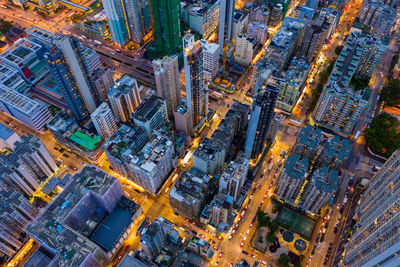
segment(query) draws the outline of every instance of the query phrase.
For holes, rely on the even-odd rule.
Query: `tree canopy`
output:
[[[400,80],[398,79],[391,79],[388,83],[386,87],[383,88],[381,93],[382,97],[382,98],[386,103],[387,105],[392,106],[399,106],[400,104]]]
[[[278,262],[278,265],[282,267],[286,267],[290,265],[289,264],[291,260],[291,259],[288,255],[284,254],[281,254],[277,262]]]
[[[390,157],[390,156],[396,149],[400,147],[400,134],[398,130],[399,122],[397,118],[387,113],[382,113],[374,119],[371,123],[370,127],[366,129],[364,134],[368,147],[375,153],[386,157]]]

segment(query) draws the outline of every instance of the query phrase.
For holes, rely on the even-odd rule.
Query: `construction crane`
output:
[[[227,51],[228,49],[226,40],[224,40],[223,56],[223,64],[222,79],[225,80],[226,64]]]

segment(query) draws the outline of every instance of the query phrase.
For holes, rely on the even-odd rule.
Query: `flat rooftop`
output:
[[[111,251],[120,238],[124,233],[130,224],[133,214],[127,210],[122,208],[117,205],[114,209],[103,221],[90,238],[94,242],[103,248],[107,251]]]
[[[94,150],[97,148],[98,144],[101,140],[101,136],[96,135],[95,137],[91,137],[79,131],[75,131],[70,137],[70,139],[78,144],[83,147],[89,150]]]
[[[15,133],[15,132],[5,126],[1,124],[0,125],[0,139],[6,140]]]

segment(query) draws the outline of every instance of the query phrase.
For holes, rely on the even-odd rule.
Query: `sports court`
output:
[[[278,223],[282,226],[286,228],[287,227],[291,230],[305,237],[310,238],[315,224],[315,222],[311,219],[297,212],[286,207],[283,207],[279,215],[278,219]]]

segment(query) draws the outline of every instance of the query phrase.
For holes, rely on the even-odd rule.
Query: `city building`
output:
[[[189,6],[189,11],[188,9],[189,17],[189,26],[191,30],[201,35],[203,39],[207,40],[211,35],[217,31],[218,27],[218,19],[220,15],[220,0],[200,0],[202,1],[197,1]]]
[[[93,74],[94,78],[93,77],[95,87],[100,100],[100,101],[104,102],[108,102],[108,98],[107,93],[109,92],[110,88],[114,86],[113,73],[114,72],[110,69],[112,68],[104,67],[106,68],[100,68],[96,70]]]
[[[300,37],[301,37],[304,25],[306,24],[304,20],[289,17],[285,17],[283,21],[279,31],[273,38],[267,50],[265,57],[268,63],[274,66],[277,70],[281,71],[288,63],[298,45]]]
[[[318,214],[321,209],[326,206],[331,199],[335,196],[341,182],[339,174],[339,170],[344,162],[350,155],[351,148],[348,139],[344,139],[334,135],[323,132],[320,128],[309,126],[302,129],[291,152],[286,161],[277,179],[277,183],[275,189],[275,196],[286,203],[298,208],[303,211],[313,214]]]
[[[39,213],[39,212],[24,196],[13,189],[4,190],[0,188],[0,216],[1,220],[0,225],[0,257],[4,261],[10,260],[29,238],[25,233],[25,228],[36,219]]]
[[[18,40],[10,47],[4,52],[0,54],[0,58],[2,62],[17,70],[26,82],[30,84],[34,84],[47,74],[49,71],[44,61],[42,56],[45,52],[45,48],[39,44],[31,40],[24,38]]]
[[[164,55],[169,55],[175,53],[180,52],[182,47],[181,35],[180,18],[181,8],[179,0],[171,0],[163,1],[151,0],[152,13],[154,22],[154,32],[155,40],[154,45],[157,52]]]
[[[142,213],[141,206],[124,197],[124,192],[122,186],[118,180],[97,168],[87,166],[72,177],[71,181],[61,193],[47,208],[34,223],[27,227],[27,231],[36,241],[57,254],[51,264],[58,266],[64,265],[83,266],[105,266],[119,250],[125,240],[131,233],[134,223]]]
[[[268,38],[268,29],[267,25],[258,23],[259,22],[250,22],[248,25],[247,31],[247,35],[252,37],[256,39],[259,44],[264,45]]]
[[[211,43],[206,42],[205,40],[201,40],[201,44],[203,56],[203,78],[206,83],[209,83],[213,81],[217,74],[219,69],[219,47],[217,44]]]
[[[140,242],[142,248],[146,255],[150,257],[151,258],[156,258],[160,253],[165,243],[166,239],[166,235],[161,224],[162,223],[155,220],[143,231],[141,235]]]
[[[236,46],[234,60],[236,63],[244,66],[248,66],[252,62],[256,47],[257,43],[256,39],[253,37],[249,36],[246,34],[238,34],[236,42]]]
[[[0,63],[0,85],[10,88],[18,92],[19,93],[25,93],[28,88],[29,88],[29,84],[23,79],[19,71],[16,69],[4,63]]]
[[[0,111],[1,111],[13,117],[17,120],[36,131],[42,132],[47,123],[51,119],[51,115],[47,107],[42,103],[32,99],[10,88],[0,85]]]
[[[27,196],[32,196],[34,192],[38,189],[39,185],[44,182],[47,178],[51,176],[59,169],[55,161],[46,147],[40,139],[32,135],[27,136],[23,135],[19,141],[14,143],[14,149],[12,153],[0,155],[0,169],[1,167],[0,176],[0,187],[7,188],[12,188]]]
[[[82,95],[74,78],[71,70],[66,59],[63,54],[58,48],[54,46],[49,53],[48,52],[45,56],[50,67],[50,71],[52,75],[55,84],[57,84],[57,87],[61,94],[63,99],[69,110],[76,122],[80,123],[85,121],[89,116],[89,112],[88,108],[85,103]]]
[[[192,135],[199,133],[205,127],[208,113],[208,89],[206,84],[204,84],[203,73],[203,50],[200,41],[194,42],[194,34],[186,34],[183,39],[184,55],[185,80],[186,88],[186,104],[188,108],[190,116],[190,128],[192,132]]]
[[[213,133],[210,138],[204,138],[196,149],[193,154],[193,167],[199,170],[204,173],[211,174],[219,174],[223,172],[224,166],[227,159],[230,153],[231,147],[234,137],[238,134],[238,130],[240,123],[240,115],[236,117],[235,113],[231,113],[223,119],[216,130]]]
[[[136,125],[143,128],[146,132],[149,139],[152,137],[153,130],[164,125],[167,125],[169,121],[168,119],[168,115],[166,101],[163,99],[154,95],[144,100],[136,109],[132,116],[132,118],[135,124]]]
[[[51,71],[53,75],[57,72],[58,76],[63,75],[62,71],[56,66],[58,65],[67,64],[69,69],[69,74],[72,74],[72,77],[67,77],[75,83],[83,101],[89,113],[91,113],[96,109],[100,99],[95,88],[92,76],[91,75],[95,68],[91,63],[97,66],[97,61],[98,57],[95,51],[82,46],[80,44],[77,38],[70,36],[58,36],[55,41],[56,46],[60,49],[65,60],[53,63],[48,67],[52,69]],[[61,79],[67,80],[64,75]],[[59,78],[56,83],[60,83]],[[71,92],[72,94],[76,94],[76,92]],[[65,85],[68,82],[64,82]]]
[[[220,49],[220,53],[222,56],[225,45],[225,41],[227,46],[228,45],[232,42],[233,20],[233,15],[235,4],[235,0],[220,0],[220,9],[218,35],[218,44]]]
[[[346,86],[339,82],[335,82],[327,84],[322,92],[317,104],[312,115],[313,120],[319,125],[330,129],[340,134],[347,135],[347,136],[352,134],[354,127],[360,118],[360,117],[368,105],[368,99],[367,90],[356,91],[350,86]]]
[[[239,154],[237,158],[229,163],[225,169],[219,181],[219,192],[222,192],[233,197],[234,201],[238,200],[240,196],[240,191],[246,179],[249,166],[249,161],[243,154]]]
[[[399,189],[399,172],[400,154],[398,149],[385,163],[372,179],[367,189],[362,195],[358,208],[357,206],[355,215],[358,220],[354,228],[353,233],[346,246],[345,255],[343,261],[347,266],[396,266],[400,260],[398,252],[400,248],[399,213],[399,203],[398,199]]]
[[[302,37],[299,49],[299,54],[303,56],[308,58],[312,62],[321,50],[323,45],[327,38],[330,25],[325,18],[320,16],[317,19],[309,21],[305,26],[304,29],[303,37]]]
[[[248,24],[249,22],[249,14],[246,13],[239,10],[234,10],[233,17],[232,36],[232,43],[235,44],[237,39],[237,37],[238,35],[246,33]]]
[[[288,113],[292,112],[293,109],[297,101],[301,94],[306,82],[308,74],[310,70],[310,63],[305,59],[301,57],[294,57],[291,62],[289,66],[287,71],[277,73],[273,77],[268,83],[279,88],[279,91],[276,103],[276,108]]]
[[[270,9],[270,17],[269,21],[268,26],[272,27],[276,27],[282,21],[284,13],[284,11],[283,7],[281,3],[279,3],[275,5]]]
[[[58,143],[69,148],[75,153],[93,163],[97,163],[100,161],[104,151],[103,152],[102,146],[104,143],[104,139],[100,136],[89,131],[79,126],[74,120],[74,119],[63,112],[59,112],[47,125],[49,130]]]
[[[179,76],[178,57],[176,55],[169,57],[165,57],[160,60],[153,60],[153,66],[156,84],[157,91],[157,95],[165,100],[167,107],[169,120],[173,122],[174,112],[181,103],[181,96],[180,91]]]
[[[395,23],[397,14],[396,10],[396,6],[389,3],[385,3],[385,1],[371,0],[367,0],[369,1],[364,1],[359,11],[356,21],[360,23],[365,27],[369,28],[371,35],[381,39],[381,38],[388,37],[392,27]]]
[[[210,201],[216,190],[218,185],[218,180],[207,175],[193,168],[188,171],[190,172],[183,171],[179,179],[171,190],[169,194],[169,201],[172,209],[186,217],[190,218],[194,218],[199,216],[201,212],[202,207],[209,201]]]
[[[131,115],[140,104],[141,100],[137,83],[136,79],[128,75],[125,75],[119,79],[115,81],[114,87],[107,93],[110,105],[115,116],[117,120],[121,122],[125,122],[129,120]]]
[[[275,115],[274,109],[279,91],[279,89],[275,87],[270,85],[266,85],[258,88],[254,98],[251,110],[250,118],[246,135],[244,151],[246,156],[253,161],[258,161],[259,158],[263,153],[266,147],[272,140],[268,140],[269,131],[274,128],[272,126]]]
[[[208,224],[226,233],[231,229],[233,222],[236,217],[236,213],[232,210],[234,200],[232,196],[221,192],[216,194],[210,204],[206,205],[202,212],[200,216],[200,222],[207,225]]]
[[[117,123],[115,117],[107,103],[103,102],[91,115],[91,118],[94,125],[96,129],[97,133],[105,139],[106,139],[112,136],[118,129]]]
[[[300,5],[296,7],[296,14],[296,18],[302,19],[307,21],[311,21],[313,19],[314,15],[315,9],[309,7],[305,5]]]
[[[118,130],[117,134],[108,139],[104,145],[104,149],[111,166],[113,170],[130,179],[143,188],[152,194],[156,194],[172,170],[176,167],[177,163],[173,141],[173,134],[160,130],[154,131],[150,138],[147,137],[145,130],[136,126],[132,128],[124,125]]]
[[[110,32],[105,15],[104,13],[98,13],[93,16],[86,16],[86,19],[82,20],[79,24],[74,24],[78,27],[84,32],[101,38],[106,39],[110,37]]]
[[[354,75],[358,75],[367,79],[371,77],[384,52],[386,49],[386,45],[384,45],[380,39],[369,35],[363,36],[361,32],[351,32],[348,37],[343,49],[339,55],[336,61],[328,81],[328,84],[335,81],[339,81],[345,85],[349,84]]]
[[[319,15],[320,17],[324,17],[329,24],[329,27],[327,33],[326,40],[329,40],[336,30],[339,20],[340,16],[339,11],[334,8],[330,6],[331,7],[323,8],[322,8]]]
[[[307,6],[312,9],[316,10],[317,9],[319,4],[319,0],[307,0],[306,2],[306,6]]]
[[[186,105],[182,104],[177,107],[177,108],[174,112],[175,130],[178,131],[183,131],[186,135],[190,135],[191,131],[190,118],[190,114],[188,109]]]
[[[14,150],[14,146],[15,142],[20,141],[21,138],[19,137],[17,133],[8,128],[2,124],[0,126],[0,151],[3,151],[7,149],[10,150]]]
[[[111,35],[113,42],[119,45],[123,46],[130,41],[140,44],[142,42],[144,37],[151,31],[151,21],[150,10],[148,1],[142,0],[133,0],[117,2],[110,0],[103,0],[103,4]]]
[[[188,244],[187,243],[187,248],[199,255],[206,258],[210,258],[212,254],[211,253],[213,252],[212,245],[202,238],[197,236],[193,236],[190,240]]]
[[[249,15],[249,21],[252,22],[259,22],[257,23],[268,25],[270,17],[269,7],[260,5],[253,9],[251,11]]]

